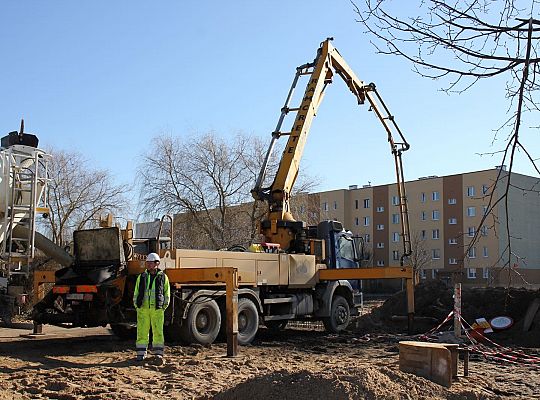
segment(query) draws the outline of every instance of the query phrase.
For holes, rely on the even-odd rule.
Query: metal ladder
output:
[[[11,274],[27,274],[29,271],[22,271],[22,265],[27,267],[34,257],[35,253],[35,241],[36,219],[37,213],[46,213],[50,210],[45,206],[47,202],[47,195],[46,188],[48,177],[47,164],[48,156],[41,151],[36,149],[28,153],[9,148],[3,151],[4,165],[4,179],[8,178],[11,183],[10,190],[5,193],[6,198],[4,214],[4,224],[2,256],[9,263],[18,263],[19,267],[11,272]],[[23,226],[27,230],[25,235],[14,235],[13,230],[16,226]]]

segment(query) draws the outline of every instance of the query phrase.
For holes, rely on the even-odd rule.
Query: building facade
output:
[[[436,176],[423,177],[405,184],[408,201],[412,254],[408,260],[419,272],[420,279],[441,279],[473,286],[497,286],[540,287],[540,179],[515,173],[509,174],[503,167],[487,170],[440,177]],[[367,258],[365,263],[371,266],[386,266],[399,265],[403,249],[401,233],[400,201],[395,184],[375,186],[365,186],[319,193],[321,219],[335,219],[343,222],[345,227],[364,239]]]

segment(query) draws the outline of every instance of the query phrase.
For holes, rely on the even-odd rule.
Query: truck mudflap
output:
[[[344,297],[347,301],[349,303],[351,315],[357,315],[358,311],[354,302],[353,289],[349,281],[345,280],[340,280],[336,281],[330,281],[318,284],[315,289],[315,293],[318,306],[313,314],[317,317],[329,317],[331,313],[332,300],[335,294]]]

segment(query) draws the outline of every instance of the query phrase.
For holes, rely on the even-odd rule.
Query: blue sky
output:
[[[501,163],[498,157],[476,155],[500,149],[492,146],[493,130],[505,120],[504,80],[484,81],[464,94],[449,96],[438,91],[442,84],[417,77],[404,60],[376,54],[349,1],[191,1],[12,1],[0,2],[0,50],[3,60],[0,78],[0,129],[6,133],[18,128],[20,118],[24,117],[27,130],[40,136],[40,145],[82,152],[97,168],[110,170],[118,182],[133,183],[140,155],[147,150],[152,137],[163,132],[183,135],[214,130],[225,136],[241,131],[266,138],[274,128],[297,66],[313,60],[320,42],[329,36],[361,80],[375,84],[412,146],[404,158],[406,180],[428,175],[443,175],[490,168]],[[383,129],[366,106],[358,107],[354,98],[339,79],[329,88],[312,127],[301,166],[320,179],[319,191],[344,188],[352,184],[384,184],[394,181],[392,160]],[[538,146],[537,134],[529,132],[522,139],[534,152]],[[527,174],[534,174],[526,162],[518,162],[515,171]]]

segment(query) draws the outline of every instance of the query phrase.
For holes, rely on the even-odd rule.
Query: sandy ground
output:
[[[208,346],[168,346],[165,366],[154,366],[151,358],[142,366],[134,361],[133,343],[118,340],[105,328],[67,330],[48,326],[44,327],[45,335],[34,338],[23,337],[31,327],[27,324],[19,324],[18,329],[0,328],[0,399],[15,399],[235,399],[453,399],[540,398],[540,369],[532,367],[498,364],[472,356],[469,377],[460,377],[447,389],[420,377],[400,372],[398,368],[398,340],[408,339],[404,336],[379,333],[368,336],[350,333],[337,336],[325,334],[317,328],[289,328],[275,336],[263,328],[252,346],[239,347],[239,356],[227,359],[225,343]]]

